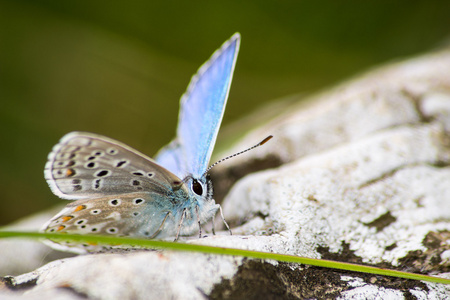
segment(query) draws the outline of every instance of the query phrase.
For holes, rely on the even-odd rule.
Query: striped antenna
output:
[[[270,135],[257,144],[249,148],[237,153],[233,154],[222,159],[221,159],[213,164],[203,173],[202,177],[206,174],[215,166],[224,161],[242,154],[258,147],[263,145],[270,140],[274,136]]]

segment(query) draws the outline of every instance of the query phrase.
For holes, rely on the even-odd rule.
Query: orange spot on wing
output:
[[[66,222],[74,218],[72,217],[74,216],[65,216],[61,218],[62,222]]]
[[[59,231],[63,230],[65,227],[66,226],[61,225],[59,226],[58,227],[56,230]]]
[[[74,212],[77,212],[81,210],[86,209],[86,206],[84,205],[81,205],[77,206],[74,210]]]
[[[66,176],[69,177],[74,175],[75,173],[76,172],[72,169],[67,169],[66,172]]]

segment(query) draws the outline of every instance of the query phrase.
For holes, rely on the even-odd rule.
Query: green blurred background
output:
[[[0,182],[0,226],[55,204],[67,203],[51,193],[43,177],[43,170],[47,155],[53,146],[64,134],[74,130],[91,131],[117,139],[151,155],[173,138],[177,120],[179,99],[194,72],[218,47],[236,31],[242,34],[242,43],[224,122],[224,126],[244,116],[270,101],[293,94],[315,92],[385,62],[410,56],[446,45],[449,37],[450,19],[450,1],[235,1],[52,1],[48,0],[10,1],[0,0],[0,131],[1,135]]]

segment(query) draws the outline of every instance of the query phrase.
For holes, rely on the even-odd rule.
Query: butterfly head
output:
[[[195,178],[189,175],[183,180],[187,187],[189,195],[193,198],[197,200],[198,203],[208,202],[212,200],[213,191],[212,182],[208,174],[206,174],[199,178]]]

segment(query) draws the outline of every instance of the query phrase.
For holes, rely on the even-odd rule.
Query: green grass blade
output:
[[[122,237],[113,237],[90,235],[80,235],[49,233],[23,232],[7,231],[0,231],[0,238],[24,238],[62,240],[70,240],[82,243],[93,243],[117,245],[117,244],[126,245],[135,245],[140,247],[169,249],[171,250],[197,252],[222,255],[240,256],[258,259],[276,260],[282,262],[286,262],[304,264],[321,267],[351,271],[402,278],[446,284],[450,284],[450,279],[386,269],[362,265],[319,259],[307,258],[290,255],[238,249],[191,244],[179,242],[172,242],[156,240],[139,239]]]

